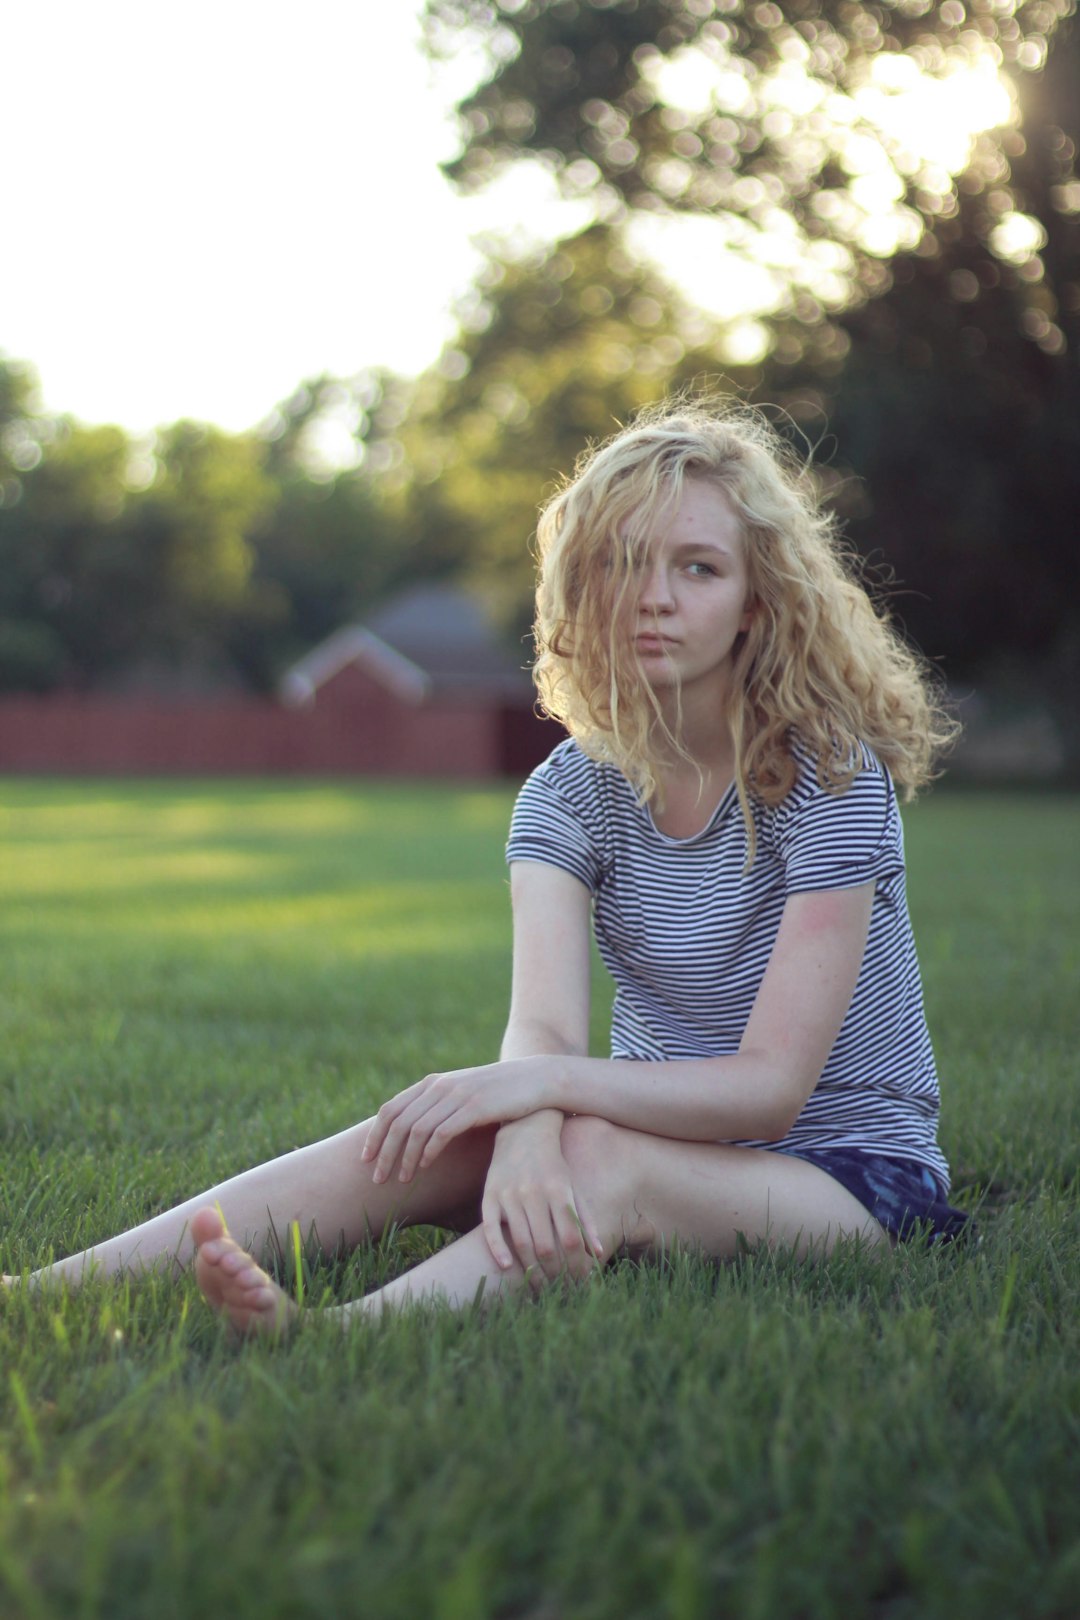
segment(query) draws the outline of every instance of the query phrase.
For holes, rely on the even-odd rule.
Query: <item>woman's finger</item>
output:
[[[470,1087],[459,1084],[440,1099],[428,1093],[428,1108],[414,1120],[409,1141],[403,1151],[401,1180],[409,1180],[417,1169],[424,1170],[430,1167],[450,1143],[473,1129],[500,1123],[502,1115],[493,1096],[481,1097]]]
[[[452,1118],[460,1107],[460,1087],[448,1085],[446,1077],[434,1076],[391,1124],[377,1162],[383,1177],[376,1173],[376,1180],[385,1179],[400,1160],[400,1180],[407,1181],[411,1179],[434,1132]],[[435,1158],[445,1145],[466,1126],[459,1121],[457,1128],[444,1129],[430,1158]]]
[[[388,1179],[403,1152],[409,1137],[417,1122],[430,1108],[432,1104],[427,1094],[423,1094],[404,1108],[391,1119],[374,1163],[373,1179],[377,1185]]]
[[[602,1250],[596,1235],[588,1231],[572,1201],[568,1201],[556,1214],[556,1230],[570,1273],[577,1277],[586,1275],[594,1263],[602,1259]]]
[[[372,1121],[361,1155],[363,1162],[376,1162],[375,1181],[387,1179],[399,1157],[404,1155],[406,1139],[419,1121],[425,1121],[408,1150],[405,1180],[411,1179],[417,1168],[427,1168],[451,1140],[470,1129],[503,1122],[529,1111],[528,1100],[505,1085],[494,1083],[493,1071],[500,1066],[490,1065],[481,1070],[464,1070],[430,1075],[384,1103]],[[452,1122],[429,1148],[432,1133],[448,1121]],[[429,1107],[438,1110],[432,1120],[423,1119]]]
[[[462,1110],[452,1098],[432,1104],[414,1121],[402,1151],[400,1180],[410,1181],[417,1168],[426,1169],[452,1140],[467,1128]]]
[[[504,1213],[502,1203],[496,1196],[485,1192],[481,1205],[483,1231],[490,1251],[497,1265],[504,1270],[509,1270],[513,1263],[514,1256],[505,1238],[503,1229]]]
[[[410,1095],[414,1088],[409,1088],[408,1092],[399,1093],[382,1104],[372,1120],[361,1154],[361,1160],[368,1163],[377,1158],[385,1142],[387,1134],[393,1124],[412,1099]]]
[[[491,1113],[477,1108],[473,1099],[465,1099],[448,1106],[441,1118],[434,1122],[417,1160],[419,1169],[427,1169],[453,1140],[478,1127],[499,1123]]]
[[[377,1113],[372,1119],[361,1153],[361,1162],[369,1162],[376,1158],[384,1140],[389,1121]]]
[[[547,1281],[554,1281],[563,1268],[563,1256],[557,1239],[551,1209],[545,1197],[525,1204],[525,1212],[528,1219],[532,1241],[532,1247],[539,1270]],[[536,1275],[531,1285],[539,1288],[541,1279]]]
[[[575,1221],[589,1251],[598,1260],[603,1260],[605,1257],[603,1244],[595,1217],[588,1208],[586,1203],[575,1190],[571,1207],[571,1218]]]
[[[525,1272],[527,1281],[535,1276],[540,1269],[533,1245],[532,1232],[523,1207],[517,1200],[506,1199],[503,1205],[503,1218],[509,1233],[513,1254]]]

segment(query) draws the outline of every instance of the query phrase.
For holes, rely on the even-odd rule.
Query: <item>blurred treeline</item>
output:
[[[182,421],[146,442],[35,411],[32,373],[0,362],[0,688],[38,690],[160,680],[269,686],[290,659],[409,580],[443,574],[465,576],[490,597],[513,636],[527,627],[532,570],[528,546],[538,504],[586,443],[673,388],[709,385],[778,407],[787,432],[812,449],[830,498],[903,624],[955,687],[996,685],[1053,711],[1074,769],[1080,757],[1080,569],[1077,541],[1080,481],[1080,41],[1071,0],[884,0],[864,6],[841,0],[502,0],[428,0],[427,27],[433,56],[482,53],[490,76],[461,106],[463,153],[448,171],[462,189],[480,187],[512,163],[542,162],[582,209],[578,234],[542,248],[492,240],[485,270],[459,312],[458,337],[425,375],[311,379],[247,436]],[[989,46],[1016,90],[1015,115],[977,140],[959,175],[873,112],[866,86],[906,84],[913,69],[944,79]],[[705,216],[721,225],[729,251],[770,276],[771,306],[751,321],[702,314],[639,252],[641,220]],[[721,74],[722,88],[690,111],[665,90],[664,73],[705,59]],[[333,473],[320,460],[320,428],[347,423],[358,465]]]

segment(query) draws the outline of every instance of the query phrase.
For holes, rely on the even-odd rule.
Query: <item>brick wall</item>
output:
[[[354,773],[482,777],[503,774],[505,753],[504,720],[500,710],[432,703],[414,707],[384,700],[377,705],[320,705],[298,710],[251,698],[178,702],[57,696],[0,700],[0,771],[84,774],[202,773],[211,774],[323,774]],[[535,757],[539,758],[553,746],[549,740]]]

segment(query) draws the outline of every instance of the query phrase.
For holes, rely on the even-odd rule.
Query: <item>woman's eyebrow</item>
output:
[[[681,542],[673,548],[676,555],[681,555],[693,552],[709,552],[731,560],[733,554],[728,548],[719,543],[705,539]]]

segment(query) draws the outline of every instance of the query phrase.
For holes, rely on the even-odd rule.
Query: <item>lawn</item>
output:
[[[944,1093],[943,1144],[955,1168],[955,1200],[976,1211],[983,1239],[977,1251],[904,1249],[882,1257],[846,1249],[816,1268],[760,1252],[721,1269],[684,1254],[647,1269],[621,1262],[593,1286],[457,1317],[435,1308],[342,1335],[313,1315],[287,1347],[234,1346],[187,1283],[98,1284],[65,1298],[0,1297],[0,1614],[13,1620],[275,1615],[430,1620],[930,1620],[1074,1618],[1080,1610],[1080,804],[1075,798],[938,792],[906,815],[911,897]],[[13,1271],[87,1244],[251,1163],[348,1124],[425,1071],[493,1056],[506,1009],[509,920],[501,844],[512,794],[505,788],[7,782],[0,793],[0,1264]],[[438,1235],[417,1230],[336,1263],[305,1260],[307,1297],[348,1299],[427,1252]],[[604,1051],[605,995],[597,995],[593,1050]]]

